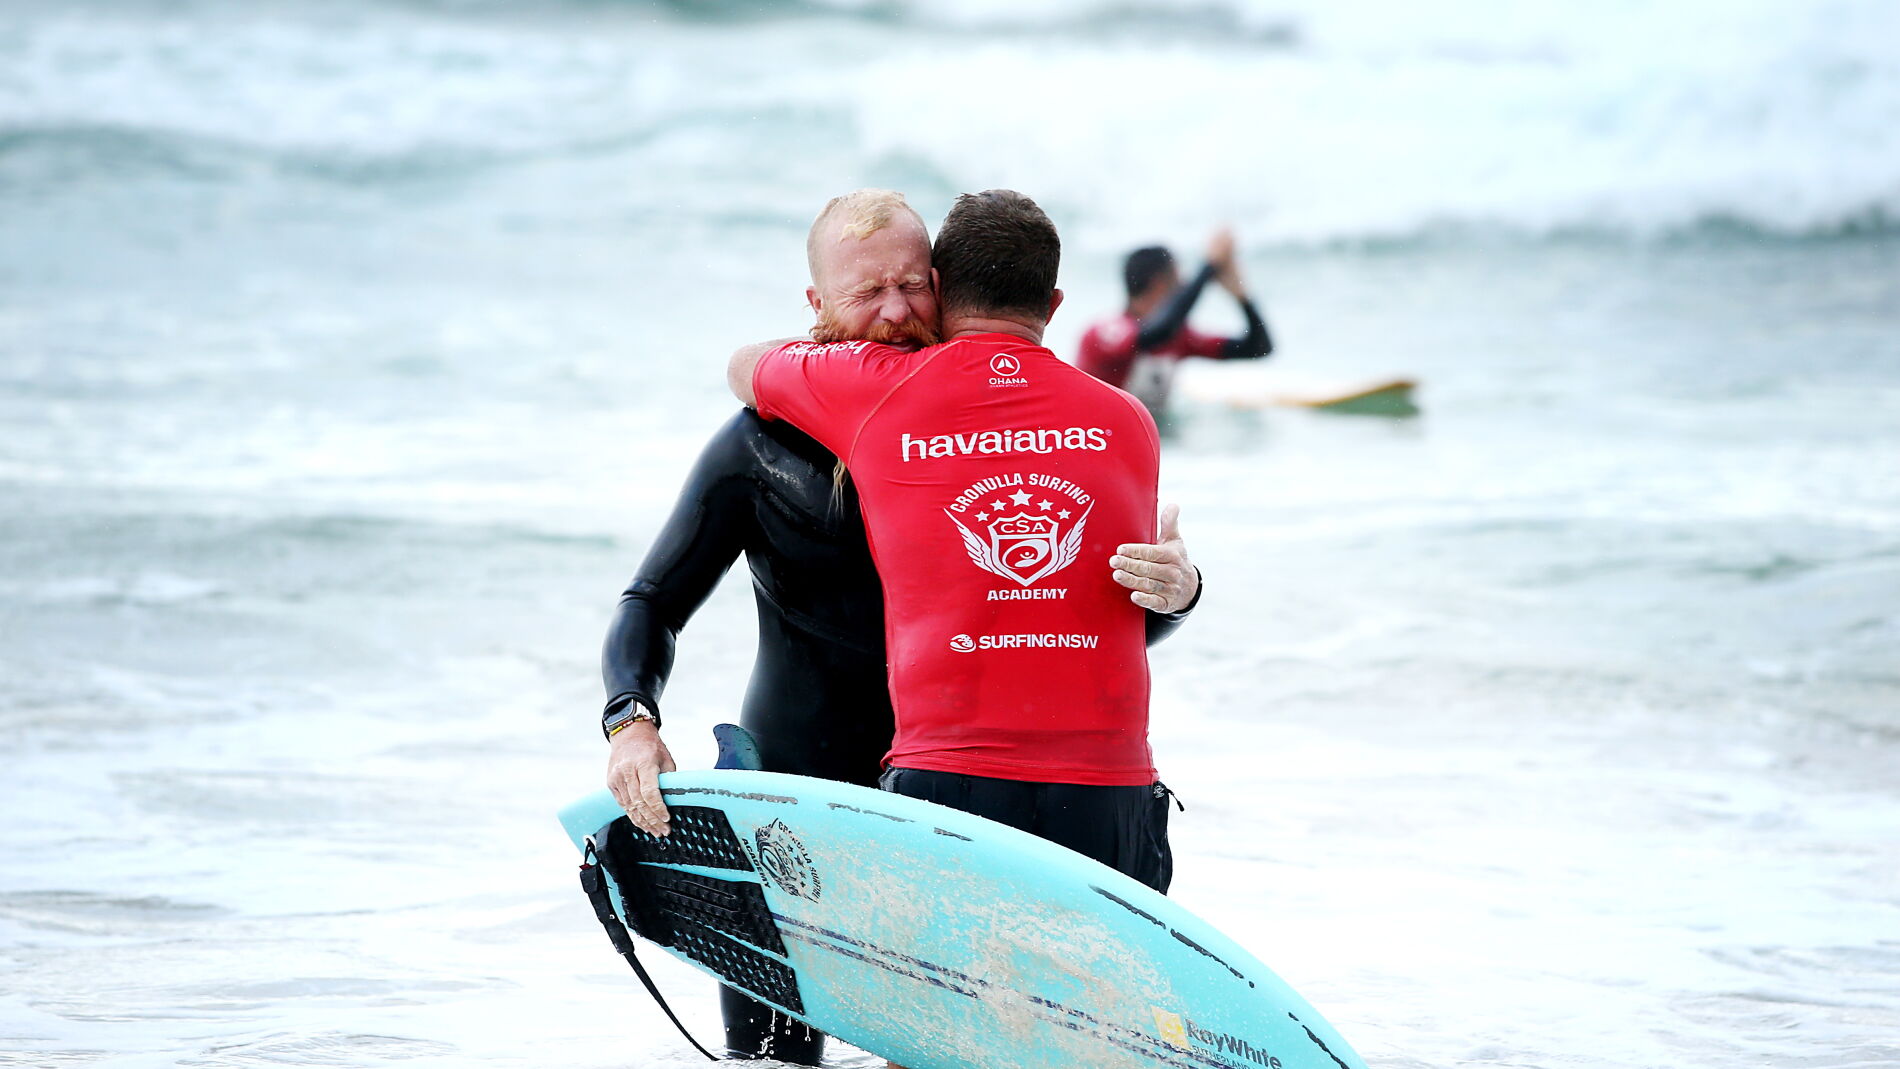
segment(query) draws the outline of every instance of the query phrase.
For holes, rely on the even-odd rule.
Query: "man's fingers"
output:
[[[1111,568],[1147,577],[1165,579],[1171,581],[1181,581],[1187,571],[1177,559],[1151,560],[1118,555],[1110,559]]]
[[[1163,508],[1160,516],[1158,542],[1167,543],[1180,540],[1179,520],[1180,508],[1178,504],[1170,503]]]
[[[1117,558],[1127,558],[1132,560],[1153,562],[1163,564],[1178,563],[1184,556],[1176,545],[1164,544],[1126,544],[1117,547],[1117,553],[1111,559],[1111,564],[1115,564]]]
[[[628,817],[641,831],[657,836],[663,836],[668,831],[666,819],[658,815],[644,793],[635,793],[627,810]]]
[[[1208,259],[1218,265],[1230,262],[1233,256],[1235,243],[1231,229],[1223,227],[1211,234],[1208,249]]]
[[[629,817],[637,826],[651,835],[662,836],[668,834],[670,817],[659,789],[658,774],[671,764],[670,754],[662,746],[657,754],[649,752],[632,770],[628,787],[630,798]]]
[[[664,803],[657,780],[657,776],[644,777],[640,798],[641,808],[648,822],[646,828],[651,834],[665,836],[670,830],[670,815]]]
[[[669,817],[659,793],[653,771],[632,765],[614,769],[610,775],[609,786],[616,800],[636,827],[650,834],[664,835]]]
[[[1165,594],[1172,584],[1159,579],[1136,575],[1125,571],[1119,570],[1113,573],[1114,580],[1120,585],[1134,591],[1156,594]]]
[[[1166,609],[1168,602],[1163,598],[1155,594],[1139,592],[1133,592],[1130,599],[1139,606],[1145,609],[1158,612]]]
[[[634,825],[649,834],[664,836],[670,832],[670,816],[659,787],[658,778],[661,774],[675,770],[676,766],[669,750],[655,733],[637,724],[615,740],[607,777],[609,789]]]
[[[635,824],[645,830],[646,822],[638,790],[637,774],[629,769],[614,787],[614,794],[622,809]]]

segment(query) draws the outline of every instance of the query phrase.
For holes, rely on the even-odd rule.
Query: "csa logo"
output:
[[[755,839],[760,867],[765,877],[788,894],[816,901],[822,894],[822,883],[812,866],[808,852],[796,835],[780,819],[756,830]]]
[[[967,556],[978,568],[1028,587],[1074,563],[1082,548],[1086,523],[1092,511],[1093,499],[1077,485],[1052,476],[1016,474],[989,478],[966,490],[946,512],[958,530]],[[957,512],[966,512],[976,506],[973,516],[978,523],[974,529],[957,517]],[[1018,487],[1013,493],[996,493],[984,501],[984,496],[1009,485]]]
[[[976,643],[968,634],[958,634],[951,639],[949,644],[952,650],[958,652],[973,652],[976,648]]]

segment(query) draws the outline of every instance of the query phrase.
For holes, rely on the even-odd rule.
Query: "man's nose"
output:
[[[894,323],[903,323],[908,317],[908,305],[901,290],[893,287],[881,291],[878,300],[877,312],[880,319]]]

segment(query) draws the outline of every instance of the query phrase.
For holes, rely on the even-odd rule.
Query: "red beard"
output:
[[[866,330],[857,334],[848,333],[838,325],[829,310],[821,309],[810,335],[814,340],[827,343],[844,341],[861,340],[902,348],[913,349],[935,344],[939,339],[935,328],[913,314],[900,324],[879,319]]]

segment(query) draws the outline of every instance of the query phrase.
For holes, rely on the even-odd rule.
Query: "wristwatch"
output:
[[[605,737],[611,740],[619,731],[636,722],[651,721],[657,730],[660,726],[660,718],[657,712],[635,699],[629,701],[621,708],[608,713],[603,720],[603,730]]]

